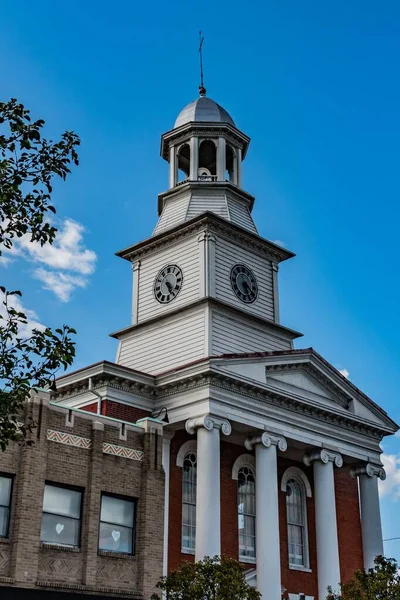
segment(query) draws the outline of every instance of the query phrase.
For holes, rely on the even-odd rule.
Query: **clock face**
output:
[[[176,265],[169,265],[160,270],[154,282],[154,295],[157,301],[164,304],[171,302],[178,294],[182,286],[183,280],[183,275],[181,269]]]
[[[239,299],[246,303],[251,303],[256,300],[258,293],[258,287],[255,275],[249,268],[242,264],[238,264],[233,267],[231,271],[231,285],[234,292]]]

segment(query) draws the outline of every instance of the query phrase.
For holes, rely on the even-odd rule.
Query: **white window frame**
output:
[[[196,464],[197,462],[197,444],[196,440],[189,440],[183,444],[179,450],[177,455],[176,464],[183,469],[185,460],[188,455],[193,454],[196,456]],[[181,506],[182,510],[181,529],[181,552],[184,554],[188,554],[195,555],[195,538],[194,541],[194,548],[187,547],[183,545],[183,525],[184,527],[183,518],[183,507],[187,504],[196,508],[196,501],[191,503],[184,502],[183,497],[184,477],[182,472],[182,488],[181,486],[182,496]],[[197,472],[196,474],[196,487],[197,485]]]
[[[255,457],[250,454],[241,454],[236,460],[232,468],[232,479],[238,481],[238,476],[241,469],[245,467],[252,471],[256,483],[256,474]],[[256,564],[257,548],[257,541],[255,538],[255,557],[243,556],[240,553],[240,549],[238,546],[238,560],[243,563]],[[238,486],[237,489],[237,512],[239,518],[238,505]],[[256,520],[257,516],[255,511],[254,519],[256,525]],[[238,529],[238,537],[239,535],[239,527]],[[239,536],[238,539],[239,542]]]
[[[285,503],[288,543],[287,547],[289,564],[289,569],[310,572],[310,564],[309,543],[307,509],[307,497],[312,497],[311,485],[304,471],[297,467],[289,467],[283,474],[281,482],[281,489],[285,494]],[[287,483],[293,479],[298,484],[301,492],[303,519],[303,557],[304,555],[303,565],[294,564],[290,562],[289,549],[289,527],[287,509],[286,497]]]

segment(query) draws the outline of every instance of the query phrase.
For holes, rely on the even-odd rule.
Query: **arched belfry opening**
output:
[[[235,178],[236,180],[236,173],[235,164],[236,154],[232,147],[228,144],[226,147],[226,180],[231,182],[236,183]]]
[[[190,147],[188,143],[184,143],[178,150],[177,154],[178,174],[178,182],[184,181],[189,178],[190,172]]]
[[[217,167],[217,151],[216,146],[214,141],[206,139],[201,142],[199,148],[198,178],[200,180],[215,180],[217,175],[216,171]]]

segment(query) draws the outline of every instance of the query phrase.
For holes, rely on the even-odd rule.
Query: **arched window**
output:
[[[286,482],[286,510],[288,537],[289,567],[298,567],[309,568],[308,540],[307,539],[307,523],[306,490],[302,477],[290,476]]]
[[[239,543],[239,559],[247,561],[256,558],[256,547],[255,524],[256,516],[255,493],[255,477],[253,472],[248,466],[244,466],[239,469],[237,480],[238,480],[238,521]]]
[[[199,180],[202,174],[200,170],[204,169],[209,172],[209,178],[204,180],[211,180],[215,179],[216,175],[216,147],[214,142],[210,140],[204,140],[200,143],[199,152]]]
[[[183,181],[189,177],[190,169],[190,148],[189,144],[183,144],[179,149],[177,154],[178,162],[178,181]]]
[[[182,492],[182,552],[194,553],[195,548],[196,520],[196,492],[197,470],[197,458],[195,452],[188,452],[185,456],[183,463]]]

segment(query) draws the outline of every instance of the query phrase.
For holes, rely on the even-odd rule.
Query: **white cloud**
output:
[[[78,287],[86,287],[88,280],[79,275],[73,275],[57,271],[49,271],[43,268],[38,268],[33,273],[34,277],[40,280],[43,284],[43,288],[52,291],[61,301],[65,302],[69,301],[74,290]]]
[[[19,326],[19,332],[18,337],[26,338],[30,336],[33,329],[45,330],[45,326],[38,321],[37,322],[38,317],[34,310],[25,308],[20,297],[17,295],[12,295],[8,297],[8,306],[13,308],[18,311],[22,312],[26,315],[28,322],[27,324]],[[0,289],[0,315],[6,319],[7,311],[4,304],[5,296]],[[4,321],[0,319],[0,323],[4,325]]]
[[[346,368],[342,368],[344,369],[340,369],[339,371],[344,377],[349,378],[350,373],[349,372]]]
[[[35,262],[42,263],[52,268],[73,271],[81,274],[88,275],[94,272],[97,255],[83,246],[83,234],[85,230],[84,226],[67,218],[57,233],[53,244],[46,244],[42,246],[38,243],[32,243],[28,236],[24,236],[16,242],[16,246],[23,253],[25,252],[29,258]]]
[[[43,283],[43,288],[51,291],[60,299],[65,302],[69,300],[74,290],[78,287],[84,287],[88,284],[90,275],[94,272],[97,258],[96,253],[86,248],[84,244],[83,237],[85,230],[84,226],[70,219],[65,219],[59,227],[53,244],[46,244],[42,246],[36,242],[31,242],[28,234],[16,240],[13,247],[3,255],[0,265],[6,266],[14,257],[19,256],[38,265],[44,265],[35,269],[32,274]],[[45,270],[43,266],[49,267]]]
[[[277,239],[278,240],[274,240],[271,242],[277,245],[285,248],[287,245],[284,241]]]
[[[381,497],[387,496],[391,495],[394,500],[398,500],[400,497],[400,454],[382,454],[381,459],[386,472],[386,478],[383,482],[379,480],[379,492]]]

